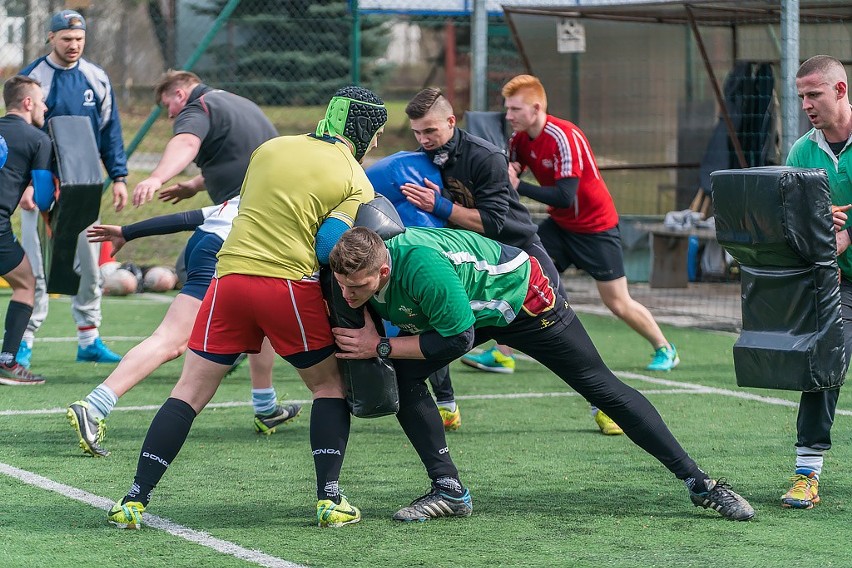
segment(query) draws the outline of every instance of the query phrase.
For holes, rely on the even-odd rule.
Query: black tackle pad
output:
[[[99,153],[90,120],[80,116],[58,116],[48,120],[49,132],[53,143],[60,183],[59,197],[49,216],[49,226],[45,225],[43,220],[39,220],[39,231],[48,293],[74,295],[78,292],[80,277],[74,270],[74,262],[79,234],[98,219],[102,194],[103,184]]]
[[[405,232],[405,227],[397,210],[388,198],[380,194],[376,194],[375,198],[369,202],[360,204],[354,222],[354,226],[364,227],[374,230],[384,240],[388,240],[399,234]]]
[[[351,413],[358,418],[372,418],[395,414],[399,409],[399,395],[395,370],[390,362],[377,356],[370,359],[338,359],[339,367],[346,389],[346,399]],[[341,290],[330,269],[324,266],[320,273],[321,286],[329,311],[329,317],[332,327],[342,327],[352,329],[364,327],[363,308],[353,309],[345,301]],[[381,318],[367,305],[367,310],[381,336],[384,327]]]
[[[741,264],[751,266],[801,267],[823,262],[835,262],[836,246],[832,222],[830,193],[827,176],[822,170],[774,166],[745,169],[715,171],[711,175],[711,180],[717,241]]]
[[[764,167],[738,170],[720,170],[710,175],[718,242],[741,264],[742,330],[733,348],[736,377],[739,386],[812,392],[835,388],[843,384],[846,368],[839,282],[828,179],[822,170],[781,167]]]

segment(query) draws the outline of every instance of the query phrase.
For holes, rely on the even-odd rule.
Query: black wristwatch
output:
[[[380,339],[380,340],[376,348],[376,351],[379,357],[385,359],[390,357],[392,350],[389,338],[384,337]]]
[[[120,176],[113,179],[114,184],[115,183],[126,183],[127,179],[127,177],[125,176]]]

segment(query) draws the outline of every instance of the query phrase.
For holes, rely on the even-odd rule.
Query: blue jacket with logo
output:
[[[115,96],[108,77],[102,68],[82,58],[70,69],[59,67],[50,62],[47,56],[43,56],[24,68],[20,73],[38,80],[41,84],[48,109],[45,119],[68,115],[89,117],[93,127],[101,158],[109,176],[113,179],[127,175],[127,160],[124,149],[121,128]]]

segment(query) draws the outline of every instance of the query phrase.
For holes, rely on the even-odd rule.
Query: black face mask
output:
[[[427,154],[435,165],[442,168],[450,162],[453,153],[456,145],[457,136],[455,130],[453,135],[447,143],[435,149],[426,151]]]

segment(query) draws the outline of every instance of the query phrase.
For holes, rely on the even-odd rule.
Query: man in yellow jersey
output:
[[[327,263],[328,254],[342,233],[351,227],[359,205],[374,198],[374,191],[359,162],[376,145],[388,116],[383,101],[369,90],[352,86],[339,90],[329,104],[324,121],[320,121],[315,134],[279,137],[264,143],[254,152],[242,187],[239,211],[218,256],[217,272],[202,303],[191,336],[182,375],[168,399],[153,420],[141,451],[134,481],[128,494],[109,511],[109,522],[121,528],[139,528],[149,496],[182,446],[195,418],[213,396],[225,374],[241,352],[257,353],[267,336],[276,352],[295,367],[313,396],[310,437],[317,478],[317,523],[324,527],[337,527],[360,521],[360,511],[342,495],[337,485],[350,430],[350,414],[345,401],[345,390],[334,355],[335,347],[318,278],[319,262]]]

